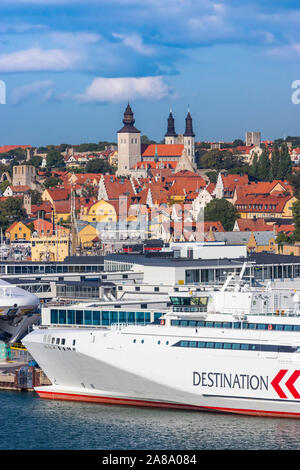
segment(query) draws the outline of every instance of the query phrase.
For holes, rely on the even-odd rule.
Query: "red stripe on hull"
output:
[[[162,408],[205,411],[218,412],[239,414],[251,416],[286,418],[300,418],[300,413],[295,413],[276,411],[255,410],[247,409],[240,409],[216,407],[200,406],[181,404],[158,402],[120,398],[73,394],[36,390],[40,398],[62,400],[87,402],[107,404],[133,406]]]

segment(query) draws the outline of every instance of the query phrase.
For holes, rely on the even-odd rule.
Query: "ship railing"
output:
[[[173,306],[173,312],[207,312],[207,308],[206,307],[194,306]]]

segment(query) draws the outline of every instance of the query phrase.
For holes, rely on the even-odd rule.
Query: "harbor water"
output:
[[[0,391],[1,426],[0,449],[7,450],[153,450],[300,450],[300,420],[250,417],[212,413],[141,408],[48,400],[41,399],[33,392]]]

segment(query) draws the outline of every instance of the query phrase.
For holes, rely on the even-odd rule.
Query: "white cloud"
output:
[[[300,42],[296,42],[291,44],[283,46],[275,47],[267,51],[266,54],[268,57],[273,58],[291,60],[299,59],[300,57]]]
[[[82,95],[77,95],[76,98],[81,102],[120,102],[133,99],[154,99],[158,100],[170,94],[171,92],[169,86],[166,84],[161,76],[155,77],[147,77],[135,78],[131,77],[113,78],[107,78],[99,77],[94,80]]]
[[[78,33],[57,31],[51,33],[50,36],[53,41],[59,44],[62,44],[66,46],[70,46],[73,48],[84,45],[96,43],[100,41],[102,37],[96,33],[76,32]]]
[[[13,104],[17,104],[24,99],[32,95],[37,93],[42,92],[42,100],[45,101],[49,99],[52,95],[52,91],[53,83],[51,80],[42,80],[40,81],[35,81],[29,84],[24,85],[16,88],[12,91],[11,96],[11,100]]]
[[[53,49],[43,50],[38,47],[34,47],[29,49],[28,49],[6,54],[0,54],[0,72],[13,72],[36,71],[55,71],[72,70],[81,57],[74,51],[64,51],[60,49]]]
[[[124,35],[115,33],[114,32],[113,37],[121,39],[123,44],[128,47],[143,55],[147,56],[152,55],[154,51],[153,48],[144,44],[142,38],[138,35],[134,33],[128,35]]]

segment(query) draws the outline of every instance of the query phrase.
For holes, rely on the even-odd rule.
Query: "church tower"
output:
[[[176,144],[177,142],[177,137],[178,137],[175,131],[174,119],[171,109],[170,112],[168,119],[168,124],[167,131],[165,135],[165,144]]]
[[[129,102],[124,113],[123,124],[125,125],[117,132],[118,138],[118,167],[117,176],[125,176],[130,174],[130,170],[135,166],[137,162],[141,161],[141,140],[140,131],[134,127],[135,120],[134,115],[131,108]]]
[[[185,120],[186,121],[185,132],[183,135],[183,140],[184,148],[186,151],[187,156],[191,159],[192,163],[195,163],[195,135],[193,131],[192,117],[191,116],[190,112],[189,110]]]

